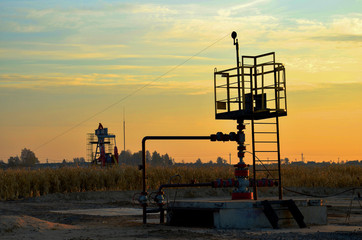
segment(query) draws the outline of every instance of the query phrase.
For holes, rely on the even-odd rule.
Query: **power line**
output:
[[[133,91],[128,94],[115,102],[106,107],[102,110],[95,113],[84,120],[78,123],[61,133],[52,138],[35,148],[34,151],[35,151],[50,143],[51,142],[68,133],[72,130],[76,128],[84,123],[97,116],[118,104],[124,101],[150,85],[155,82],[159,80],[171,72],[175,70],[185,64],[192,59],[208,49],[216,44],[228,36],[230,35],[228,34],[225,35],[206,47],[179,64],[173,67],[161,75]]]

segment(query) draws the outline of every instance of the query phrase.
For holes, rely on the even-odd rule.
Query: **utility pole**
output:
[[[231,153],[229,153],[229,160],[231,166]]]
[[[126,150],[126,141],[125,143],[126,140],[126,136],[125,138],[126,134],[125,130],[126,132],[125,127],[125,108],[123,108],[123,136],[124,140],[123,138],[124,142],[124,153]]]

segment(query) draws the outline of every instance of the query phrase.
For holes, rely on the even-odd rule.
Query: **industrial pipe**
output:
[[[147,136],[143,138],[142,143],[142,165],[139,165],[139,170],[142,170],[143,188],[140,196],[139,201],[143,208],[143,223],[146,224],[147,222],[147,212],[148,194],[146,190],[147,186],[146,179],[146,140],[200,140],[223,141],[236,141],[240,144],[238,148],[240,154],[244,153],[243,150],[245,150],[245,146],[243,145],[245,136],[242,132],[243,128],[237,133],[230,133],[229,135],[221,133],[213,134],[209,136]],[[279,184],[277,182],[265,179],[265,180],[257,182],[249,181],[248,178],[248,169],[246,168],[246,164],[242,162],[234,166],[237,168],[235,171],[236,180],[232,179],[224,180],[220,179],[212,182],[207,183],[181,184],[165,184],[161,185],[158,192],[162,192],[162,188],[179,187],[207,187],[209,186],[217,188],[220,187],[237,187],[243,190],[248,186],[276,186]],[[239,194],[235,199],[245,199],[245,196],[240,197],[240,193],[245,193],[245,191],[240,191],[235,194]],[[252,195],[248,191],[248,199],[253,199],[249,195]],[[162,212],[162,206],[160,206],[161,214]],[[240,155],[240,159],[244,158]],[[243,126],[239,126],[240,129]],[[243,125],[242,123],[239,125]]]
[[[146,154],[145,145],[147,140],[211,140],[211,136],[147,136],[143,138],[142,143],[142,165],[138,166],[141,171],[142,169],[143,189],[141,196],[146,199],[142,199],[143,215],[143,223],[146,224],[147,222],[147,202],[146,181]]]
[[[211,182],[207,183],[191,183],[187,184],[183,183],[185,184],[180,183],[176,184],[166,184],[160,185],[159,190],[157,191],[162,192],[160,191],[164,188],[170,188],[187,187],[212,187],[213,185],[213,183]]]

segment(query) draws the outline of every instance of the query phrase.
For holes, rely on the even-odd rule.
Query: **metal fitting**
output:
[[[158,192],[156,196],[155,195],[154,200],[158,206],[163,206],[165,205],[165,201],[164,192],[162,191],[160,192]]]
[[[139,197],[138,202],[139,200],[140,205],[145,206],[149,205],[148,204],[148,198],[147,194],[148,196],[147,192],[142,192],[140,196]]]

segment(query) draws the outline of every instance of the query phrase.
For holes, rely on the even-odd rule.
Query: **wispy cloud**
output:
[[[40,72],[41,62],[48,61],[57,67],[41,68],[45,75],[53,73],[49,69],[79,69],[90,74],[95,72],[131,70],[143,72],[145,76],[152,76],[156,72],[162,72],[166,66],[172,66],[171,61],[176,65],[212,43],[233,30],[238,30],[240,46],[245,54],[257,54],[266,51],[279,51],[292,69],[314,72],[340,69],[352,62],[351,68],[358,65],[352,60],[360,59],[357,54],[362,36],[362,15],[358,13],[335,15],[326,20],[307,18],[287,18],[272,11],[265,11],[271,2],[267,0],[255,0],[225,7],[220,4],[210,4],[207,8],[194,4],[150,4],[128,3],[110,3],[88,7],[60,7],[44,9],[21,9],[13,17],[15,31],[61,31],[65,28],[73,29],[60,41],[48,40],[45,34],[45,42],[31,41],[25,44],[21,41],[10,43],[0,49],[0,60],[20,60],[24,66],[37,66]],[[219,67],[233,61],[224,59],[233,55],[231,38],[228,38],[212,47],[207,55],[193,57],[193,65],[201,64]],[[196,77],[207,78],[209,73],[205,71]],[[87,65],[86,60],[100,62]],[[3,73],[8,68],[4,66],[0,69]],[[114,60],[123,60],[117,66]],[[150,66],[150,60],[155,66]]]
[[[362,41],[362,35],[352,35],[344,34],[346,35],[341,34],[340,35],[336,35],[320,36],[311,37],[311,39],[319,41],[319,40],[326,41],[342,42],[346,41],[347,42],[357,42],[361,43]]]
[[[165,93],[177,92],[181,94],[187,94],[195,95],[204,94],[212,92],[212,88],[210,82],[201,80],[179,81],[171,80],[175,77],[178,77],[178,74],[172,74],[163,77],[161,81],[149,82],[157,78],[156,76],[150,75],[109,74],[99,74],[95,73],[93,74],[74,75],[64,74],[55,74],[38,76],[38,75],[6,74],[0,75],[0,86],[4,89],[20,89],[56,91],[58,87],[65,87],[69,86],[74,87],[79,87],[80,92],[82,87],[96,87],[100,89],[107,89],[110,87],[114,90],[118,89],[118,93],[129,93],[134,90],[145,85],[149,86],[150,91],[158,94],[163,91],[167,90]]]
[[[247,10],[250,11],[250,9],[254,8],[258,6],[258,4],[263,4],[261,3],[269,2],[269,0],[253,0],[255,1],[250,1],[246,3],[237,5],[231,7],[218,10],[218,15],[222,17],[230,17],[230,16],[239,14],[242,12]]]

